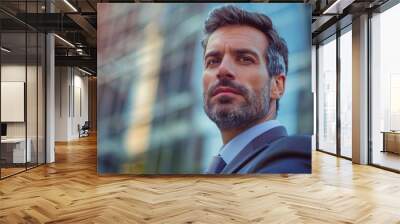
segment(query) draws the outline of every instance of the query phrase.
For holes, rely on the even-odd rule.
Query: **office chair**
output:
[[[86,137],[90,134],[88,132],[90,128],[89,121],[85,121],[84,125],[81,128],[79,124],[78,126],[79,132],[79,138],[82,137]]]

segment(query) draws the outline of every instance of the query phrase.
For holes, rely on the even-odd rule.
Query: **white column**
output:
[[[55,48],[54,39],[54,34],[47,34],[46,39],[47,50],[46,55],[47,67],[46,86],[47,84],[46,101],[47,105],[46,112],[47,117],[46,118],[46,141],[47,145],[46,152],[46,163],[51,163],[55,161],[54,139],[55,129],[55,70],[54,72],[55,65],[55,61],[54,46]]]
[[[354,163],[361,164],[367,164],[368,160],[368,81],[368,60],[367,62],[368,54],[368,15],[361,15],[360,17],[353,19],[352,30],[353,31],[352,38],[352,70],[353,74],[352,85],[352,93],[353,97],[352,102],[352,159]]]
[[[55,47],[54,34],[50,33],[46,35],[46,97],[46,156],[46,163],[50,163],[55,162],[55,147],[54,143],[55,127]],[[47,12],[54,12],[54,7],[52,3],[48,0],[46,5],[47,9]]]

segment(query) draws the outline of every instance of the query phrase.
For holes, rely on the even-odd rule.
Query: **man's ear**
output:
[[[286,76],[282,73],[271,77],[270,96],[271,99],[274,100],[280,99],[282,95],[283,95],[285,90],[285,86]]]

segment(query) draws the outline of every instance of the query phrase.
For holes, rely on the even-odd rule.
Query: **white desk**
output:
[[[27,138],[27,149],[25,154],[25,138],[7,138],[5,139],[1,139],[1,144],[3,145],[2,147],[6,146],[6,147],[14,145],[12,149],[13,153],[12,154],[12,162],[15,163],[20,163],[31,162],[31,145],[32,143],[30,138]],[[24,160],[27,159],[27,161]]]

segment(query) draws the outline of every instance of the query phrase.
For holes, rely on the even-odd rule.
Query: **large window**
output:
[[[345,157],[352,158],[352,36],[351,27],[347,27],[349,28],[340,36],[340,100],[340,154]]]
[[[332,40],[331,40],[318,46],[318,57],[317,61],[318,65],[318,109],[318,149],[332,153],[336,153],[336,91],[336,44],[336,40],[333,36]]]
[[[400,170],[400,102],[399,98],[400,92],[400,64],[398,58],[398,54],[400,51],[400,34],[397,29],[400,18],[400,5],[397,5],[384,12],[373,16],[371,20],[372,30],[372,42],[371,57],[372,61],[371,86],[371,97],[370,101],[371,107],[371,127],[372,153],[371,155],[373,164],[393,169]]]

